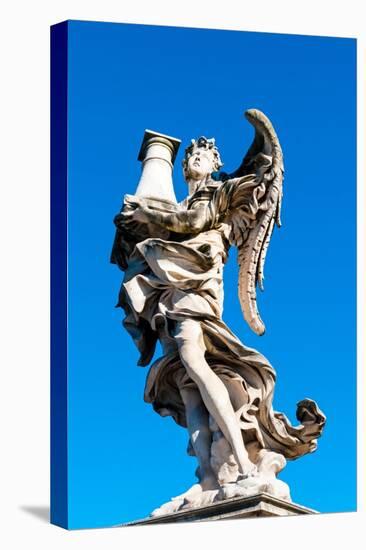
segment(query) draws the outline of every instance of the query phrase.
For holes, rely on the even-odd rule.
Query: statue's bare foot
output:
[[[189,498],[193,498],[199,495],[203,492],[209,490],[215,490],[219,488],[218,481],[214,475],[209,475],[201,479],[200,482],[195,484],[185,492],[177,496],[172,498],[171,500],[178,500]]]
[[[174,497],[168,502],[153,511],[150,515],[154,517],[175,513],[181,509],[189,509],[211,503],[218,493],[220,487],[215,476],[207,476],[198,483],[195,484],[183,493]]]
[[[182,505],[184,501],[184,499],[177,499],[177,496],[176,499],[170,501],[155,509],[150,515],[152,517],[157,517],[166,515],[174,513],[179,510],[179,509]]]
[[[194,492],[188,492],[185,497],[182,509],[188,509],[195,508],[201,506],[207,505],[213,502],[220,489],[220,486],[215,476],[211,475],[212,476],[207,476],[200,481],[199,485],[201,489]]]
[[[200,483],[195,484],[183,493],[171,498],[171,500],[153,511],[150,515],[154,517],[171,514],[177,512],[183,505],[187,499],[193,500],[203,493],[203,489]]]
[[[171,499],[173,501],[179,500],[184,501],[185,498],[193,497],[197,495],[202,493],[203,489],[200,483],[196,483],[198,484],[195,484],[182,494],[176,496]]]
[[[215,488],[217,489],[206,490],[199,494],[193,497],[186,498],[182,506],[182,510],[191,509],[207,505],[212,503],[215,499],[219,492],[219,487]]]

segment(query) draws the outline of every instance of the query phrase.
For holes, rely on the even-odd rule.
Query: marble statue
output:
[[[173,164],[179,145],[179,140],[147,130],[139,157],[143,164],[141,178],[135,195],[126,195],[120,213],[115,217],[116,235],[111,258],[124,272],[118,304],[125,312],[123,324],[132,337],[140,353],[139,366],[150,365],[158,339],[164,354],[151,365],[147,375],[144,398],[162,416],[172,416],[176,423],[189,431],[188,453],[197,458],[197,483],[153,512],[155,516],[197,507],[228,498],[265,492],[290,501],[289,487],[275,476],[284,468],[287,459],[294,459],[315,450],[326,419],[313,400],[305,399],[297,404],[298,426],[292,426],[284,414],[273,411],[272,404],[276,372],[261,353],[244,345],[223,321],[223,270],[230,246],[237,246],[239,269],[238,293],[243,315],[250,328],[260,336],[266,330],[257,308],[256,285],[263,289],[263,271],[266,253],[274,226],[279,225],[283,180],[283,156],[279,141],[270,121],[262,112],[252,109],[244,114],[255,130],[254,140],[238,169],[231,174],[221,171],[223,165],[215,140],[202,137],[192,141],[185,151],[182,170],[190,192],[179,205],[175,197],[172,179]]]

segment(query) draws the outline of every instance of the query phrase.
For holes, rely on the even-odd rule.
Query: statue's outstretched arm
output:
[[[120,220],[127,225],[131,222],[149,223],[160,226],[173,232],[187,234],[196,234],[211,227],[213,219],[208,203],[204,203],[197,207],[192,209],[173,212],[164,212],[150,208],[146,206],[140,206],[132,211],[124,213],[124,212],[119,215]]]

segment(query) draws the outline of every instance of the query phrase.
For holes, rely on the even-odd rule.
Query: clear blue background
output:
[[[114,235],[113,216],[119,211],[124,193],[133,193],[141,172],[137,157],[145,127],[182,139],[174,175],[177,197],[182,200],[187,192],[180,166],[185,146],[200,135],[216,138],[227,172],[235,169],[252,141],[253,131],[242,115],[246,108],[262,109],[272,120],[283,147],[286,168],[283,207],[283,227],[274,234],[266,262],[266,291],[259,297],[260,309],[267,326],[267,334],[259,339],[244,323],[238,302],[236,252],[232,249],[225,273],[225,321],[245,343],[260,350],[270,359],[278,374],[274,406],[293,420],[297,401],[306,397],[315,399],[329,419],[316,452],[288,464],[280,477],[290,484],[293,501],[323,512],[352,511],[356,506],[355,232],[356,228],[355,142],[356,40],[72,21],[69,25],[69,243],[69,397],[68,414],[69,436],[69,519],[71,528],[111,525],[148,516],[151,510],[188,488],[194,481],[195,460],[186,455],[187,433],[170,418],[160,418],[142,398],[147,370],[136,366],[138,352],[121,326],[122,310],[114,309],[123,273],[108,262]]]

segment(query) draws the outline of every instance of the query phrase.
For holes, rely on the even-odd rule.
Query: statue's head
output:
[[[184,175],[185,179],[198,181],[203,179],[208,175],[219,170],[223,166],[218,149],[215,144],[215,138],[208,139],[203,136],[196,140],[192,139],[190,144],[185,151],[185,156],[182,162]]]

